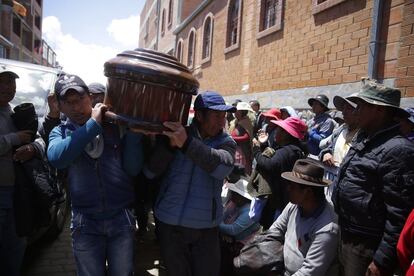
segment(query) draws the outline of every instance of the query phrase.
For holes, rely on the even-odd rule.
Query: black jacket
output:
[[[280,175],[284,172],[291,171],[296,161],[297,160],[305,157],[307,153],[306,145],[303,143],[298,143],[296,144],[291,144],[279,147],[275,149],[276,151],[274,155],[270,158],[262,154],[259,147],[253,147],[253,155],[256,161],[256,169],[269,184],[272,191],[272,194],[263,211],[260,222],[264,229],[268,229],[271,225],[273,223],[274,213],[276,209],[280,209],[281,212],[288,202],[289,202],[286,189],[287,183]]]
[[[343,161],[336,181],[332,198],[339,217],[339,223],[343,237],[359,237],[359,241],[374,249],[374,262],[379,266],[392,271],[397,263],[396,246],[400,232],[409,213],[414,206],[414,144],[399,134],[398,124],[378,132],[370,138],[360,132]]]

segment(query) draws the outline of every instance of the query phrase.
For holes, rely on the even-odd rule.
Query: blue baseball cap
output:
[[[221,111],[232,112],[236,112],[236,107],[232,106],[226,104],[223,97],[218,93],[213,91],[206,91],[206,92],[199,94],[196,98],[194,102],[194,110],[208,109],[212,110]]]

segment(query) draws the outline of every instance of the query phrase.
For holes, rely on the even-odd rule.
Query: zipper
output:
[[[102,205],[103,205],[101,210],[102,212],[106,210],[107,208],[106,199],[103,184],[101,180],[101,177],[99,165],[99,161],[98,158],[95,162],[95,169],[98,177],[98,181],[100,189],[101,196],[103,203],[102,201]]]
[[[190,193],[191,185],[194,171],[195,167],[194,162],[191,171],[191,177],[188,184],[186,194],[184,203],[182,209],[181,208],[178,224],[181,225],[183,214],[184,211],[187,205],[189,193]]]

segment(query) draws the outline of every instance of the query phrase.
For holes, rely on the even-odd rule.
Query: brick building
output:
[[[178,4],[178,25],[173,32],[176,36],[176,57],[189,67],[200,82],[202,90],[214,89],[223,93],[230,102],[237,97],[244,100],[258,99],[264,107],[291,105],[297,108],[308,108],[305,98],[324,92],[331,98],[337,94],[345,96],[358,90],[360,78],[368,75],[389,85],[399,87],[403,95],[403,105],[414,105],[414,0],[290,0],[181,0]]]
[[[139,47],[154,49],[174,56],[176,41],[176,37],[173,32],[177,25],[178,19],[182,17],[179,14],[179,5],[181,2],[177,0],[147,0],[141,13],[140,17],[141,21],[140,24]]]
[[[13,1],[6,0],[2,0],[0,6],[0,57],[3,58],[18,60],[48,66],[57,66],[56,57],[55,53],[42,38],[42,10],[43,0],[20,0],[13,4]]]

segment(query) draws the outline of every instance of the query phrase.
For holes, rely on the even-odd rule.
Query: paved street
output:
[[[72,254],[70,232],[68,218],[64,230],[56,240],[52,242],[43,242],[32,247],[27,251],[26,256],[23,273],[23,276],[71,276],[76,275],[75,261]],[[159,269],[159,248],[155,240],[154,229],[152,223],[150,226],[150,231],[142,238],[137,237],[136,271],[136,275],[141,276],[161,276],[165,275],[162,269]]]

